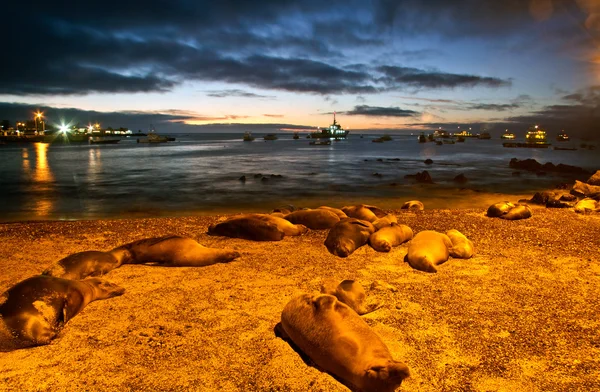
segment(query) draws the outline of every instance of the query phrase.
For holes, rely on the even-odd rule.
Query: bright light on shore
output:
[[[68,130],[68,126],[67,126],[63,124],[61,124],[60,128],[59,126],[59,130],[62,134],[66,134]]]

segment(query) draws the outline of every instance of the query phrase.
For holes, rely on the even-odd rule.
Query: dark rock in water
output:
[[[553,163],[549,162],[546,163],[542,165],[542,169],[546,171],[556,171],[556,167]]]
[[[365,163],[366,162],[370,161],[368,159],[364,159]]]
[[[590,185],[600,186],[600,170],[598,170],[585,182]]]
[[[509,167],[511,168],[520,169],[531,171],[537,171],[541,170],[542,166],[541,164],[534,159],[527,159],[520,161],[516,158],[512,158],[509,163]]]
[[[433,181],[430,175],[427,171],[423,171],[416,174],[416,181],[422,183],[433,183]]]
[[[400,158],[390,158],[387,160],[394,161],[400,161]]]
[[[258,173],[259,174],[255,174],[254,177],[255,178],[261,178],[262,176],[262,174]]]
[[[383,159],[382,158],[378,158],[377,161],[379,162],[383,162]]]
[[[572,202],[577,200],[577,198],[576,196],[571,194],[567,194],[565,193],[560,196],[559,200],[562,201]]]
[[[380,173],[376,172],[371,175],[381,178],[383,175]]]
[[[515,177],[519,177],[521,176],[521,172],[517,171],[513,172],[512,171],[512,176]]]
[[[453,181],[456,182],[460,183],[464,183],[468,182],[468,180],[464,174],[462,173],[454,177]]]
[[[262,177],[261,180],[261,182],[268,182],[269,180],[269,178],[267,177]]]
[[[574,206],[574,204],[573,203],[565,202],[560,200],[554,199],[549,199],[546,204],[547,209],[548,208],[570,208]]]
[[[559,184],[555,186],[555,189],[569,189],[571,188],[571,184],[565,183],[561,183],[563,184]]]
[[[244,175],[242,175],[238,180],[242,182],[245,182],[246,180],[246,176]]]
[[[317,175],[317,173],[315,172],[312,172],[308,173],[308,175]]]
[[[561,163],[561,164],[556,165],[555,169],[554,171],[563,173],[578,174],[586,174],[589,172],[588,171],[582,168],[577,166],[567,165]]]
[[[546,172],[544,171],[537,171],[536,174],[538,176],[546,176]]]
[[[433,162],[433,160],[431,159],[427,159],[423,162],[426,164],[432,164]]]
[[[390,183],[389,186],[398,186],[398,183],[397,183],[393,182],[395,183]]]
[[[277,174],[271,174],[270,177],[273,178],[281,178],[284,176]]]

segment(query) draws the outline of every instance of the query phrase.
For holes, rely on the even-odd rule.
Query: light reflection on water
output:
[[[0,220],[31,218],[91,218],[168,215],[215,211],[266,210],[287,203],[310,206],[332,203],[375,202],[382,199],[404,201],[415,198],[428,198],[438,208],[461,205],[467,197],[459,188],[516,194],[565,182],[557,176],[538,177],[531,173],[522,173],[521,178],[514,178],[507,162],[513,157],[520,159],[533,158],[541,162],[565,163],[594,169],[600,162],[594,151],[563,151],[503,148],[500,140],[470,140],[452,145],[419,144],[415,137],[396,137],[387,143],[371,143],[373,137],[367,136],[363,139],[354,134],[346,141],[334,142],[329,146],[310,146],[307,139],[292,140],[290,135],[282,135],[274,142],[253,141],[243,142],[240,135],[204,135],[177,136],[177,142],[158,145],[137,144],[134,139],[125,139],[115,145],[91,145],[83,144],[57,145],[1,146],[0,153],[4,159],[0,160]],[[436,184],[422,186],[404,176],[428,170]],[[451,180],[462,172],[470,181],[465,185],[457,185]],[[268,176],[266,181],[253,177],[259,173]],[[426,166],[423,161],[429,158],[435,162]],[[243,174],[247,182],[238,181]]]

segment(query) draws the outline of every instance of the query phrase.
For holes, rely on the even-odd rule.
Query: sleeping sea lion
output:
[[[445,234],[433,231],[421,231],[414,236],[409,245],[407,254],[405,260],[414,268],[421,271],[434,273],[437,272],[436,266],[447,261],[449,257],[449,251],[452,247],[452,243],[449,237]]]
[[[340,209],[327,206],[321,206],[317,208],[320,209],[325,209],[333,212],[341,219],[348,218],[348,216]]]
[[[391,248],[399,245],[413,238],[413,232],[411,228],[405,225],[394,223],[392,223],[391,226],[385,227],[371,234],[369,238],[369,243],[373,249],[379,252],[389,252]]]
[[[235,238],[239,238],[256,241],[278,241],[283,239],[285,235],[275,224],[258,219],[245,217],[233,218],[210,226],[208,230],[208,234]]]
[[[391,226],[392,223],[397,223],[397,217],[392,214],[388,214],[383,217],[379,218],[373,222],[372,222],[377,231],[384,227]]]
[[[2,342],[9,348],[17,348],[35,345],[42,345],[47,344],[58,335],[65,323],[84,309],[86,305],[95,300],[100,300],[122,295],[125,290],[117,285],[95,278],[79,281],[65,279],[42,275],[38,275],[19,282],[4,293],[5,301],[0,304],[0,317],[10,335],[2,337],[7,340]]]
[[[321,369],[333,375],[349,388],[366,392],[393,392],[410,373],[407,365],[393,359],[389,350],[382,340],[375,334],[364,320],[354,311],[331,295],[320,295],[302,294],[291,299],[282,311],[280,329],[285,338],[289,339]]]
[[[515,207],[510,209],[509,211],[504,214],[499,216],[500,219],[511,220],[517,220],[530,218],[532,215],[532,211],[530,207],[526,205],[516,205]]]
[[[243,217],[255,218],[266,222],[275,224],[279,230],[283,231],[287,236],[298,236],[303,234],[307,232],[308,228],[306,226],[299,224],[293,224],[289,221],[281,217],[276,216],[272,215],[262,214],[247,214]]]
[[[121,246],[112,250],[111,252],[126,252],[128,256],[123,258],[123,264],[135,264],[154,263],[165,266],[206,266],[218,263],[226,263],[240,256],[239,252],[228,250],[204,247],[194,240],[190,238],[178,236],[167,236],[165,237],[149,238],[136,241]]]
[[[489,207],[487,211],[487,216],[490,217],[500,217],[500,216],[505,214],[509,211],[515,207],[516,206],[512,203],[505,201],[504,202],[496,203]]]
[[[299,210],[291,213],[285,216],[285,219],[294,224],[301,224],[313,230],[322,230],[331,228],[341,220],[338,215],[333,212],[326,209],[309,209],[305,210]]]
[[[450,254],[452,257],[466,259],[471,258],[474,254],[474,246],[471,240],[470,240],[465,236],[457,230],[452,229],[446,232],[446,234],[450,239],[452,243],[452,247],[450,251]]]
[[[415,200],[410,200],[412,201],[405,202],[401,207],[401,209],[406,209],[410,211],[423,211],[424,209],[424,205],[421,201]]]
[[[342,210],[348,217],[373,222],[378,219],[377,215],[370,209],[365,205],[361,204],[361,205],[352,206],[348,206],[342,207]]]
[[[329,279],[324,281],[320,289],[321,293],[326,294],[333,295],[340,301],[347,305],[359,315],[363,315],[371,312],[379,308],[379,305],[372,305],[368,306],[366,303],[366,294],[364,288],[358,281],[350,280],[344,280],[338,284],[336,279]]]
[[[120,267],[123,262],[120,251],[115,253],[98,251],[85,251],[72,254],[60,260],[46,269],[42,274],[50,276],[59,277],[66,279],[81,280],[88,276],[96,276],[105,274],[113,269]]]
[[[352,218],[346,218],[337,223],[329,232],[327,237],[324,243],[330,253],[342,257],[347,257],[360,247],[367,243],[370,235],[375,232],[375,229],[370,222]]]

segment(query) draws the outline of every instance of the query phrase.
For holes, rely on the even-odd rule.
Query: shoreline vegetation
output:
[[[274,329],[288,300],[300,292],[317,292],[325,279],[355,279],[366,288],[368,301],[384,303],[382,307],[362,317],[390,350],[394,358],[408,364],[411,374],[398,391],[483,390],[566,391],[600,389],[600,306],[599,213],[577,214],[571,208],[555,209],[532,205],[533,217],[516,222],[486,217],[486,208],[456,209],[427,209],[421,213],[396,209],[389,211],[415,231],[457,229],[474,242],[476,255],[467,260],[453,258],[438,267],[437,275],[416,271],[403,261],[408,247],[406,243],[382,254],[365,245],[344,260],[329,253],[324,245],[327,230],[311,230],[304,235],[275,242],[258,242],[207,235],[207,228],[231,215],[111,220],[17,222],[0,224],[1,257],[0,292],[41,271],[67,255],[85,250],[106,250],[143,238],[171,235],[189,236],[207,247],[232,249],[242,254],[236,261],[197,268],[126,265],[105,274],[103,278],[126,289],[122,296],[92,303],[66,324],[60,335],[49,345],[0,353],[1,390],[178,390],[233,391],[283,390],[288,391],[341,391],[348,390],[328,374],[306,364],[287,342],[275,336]]]

